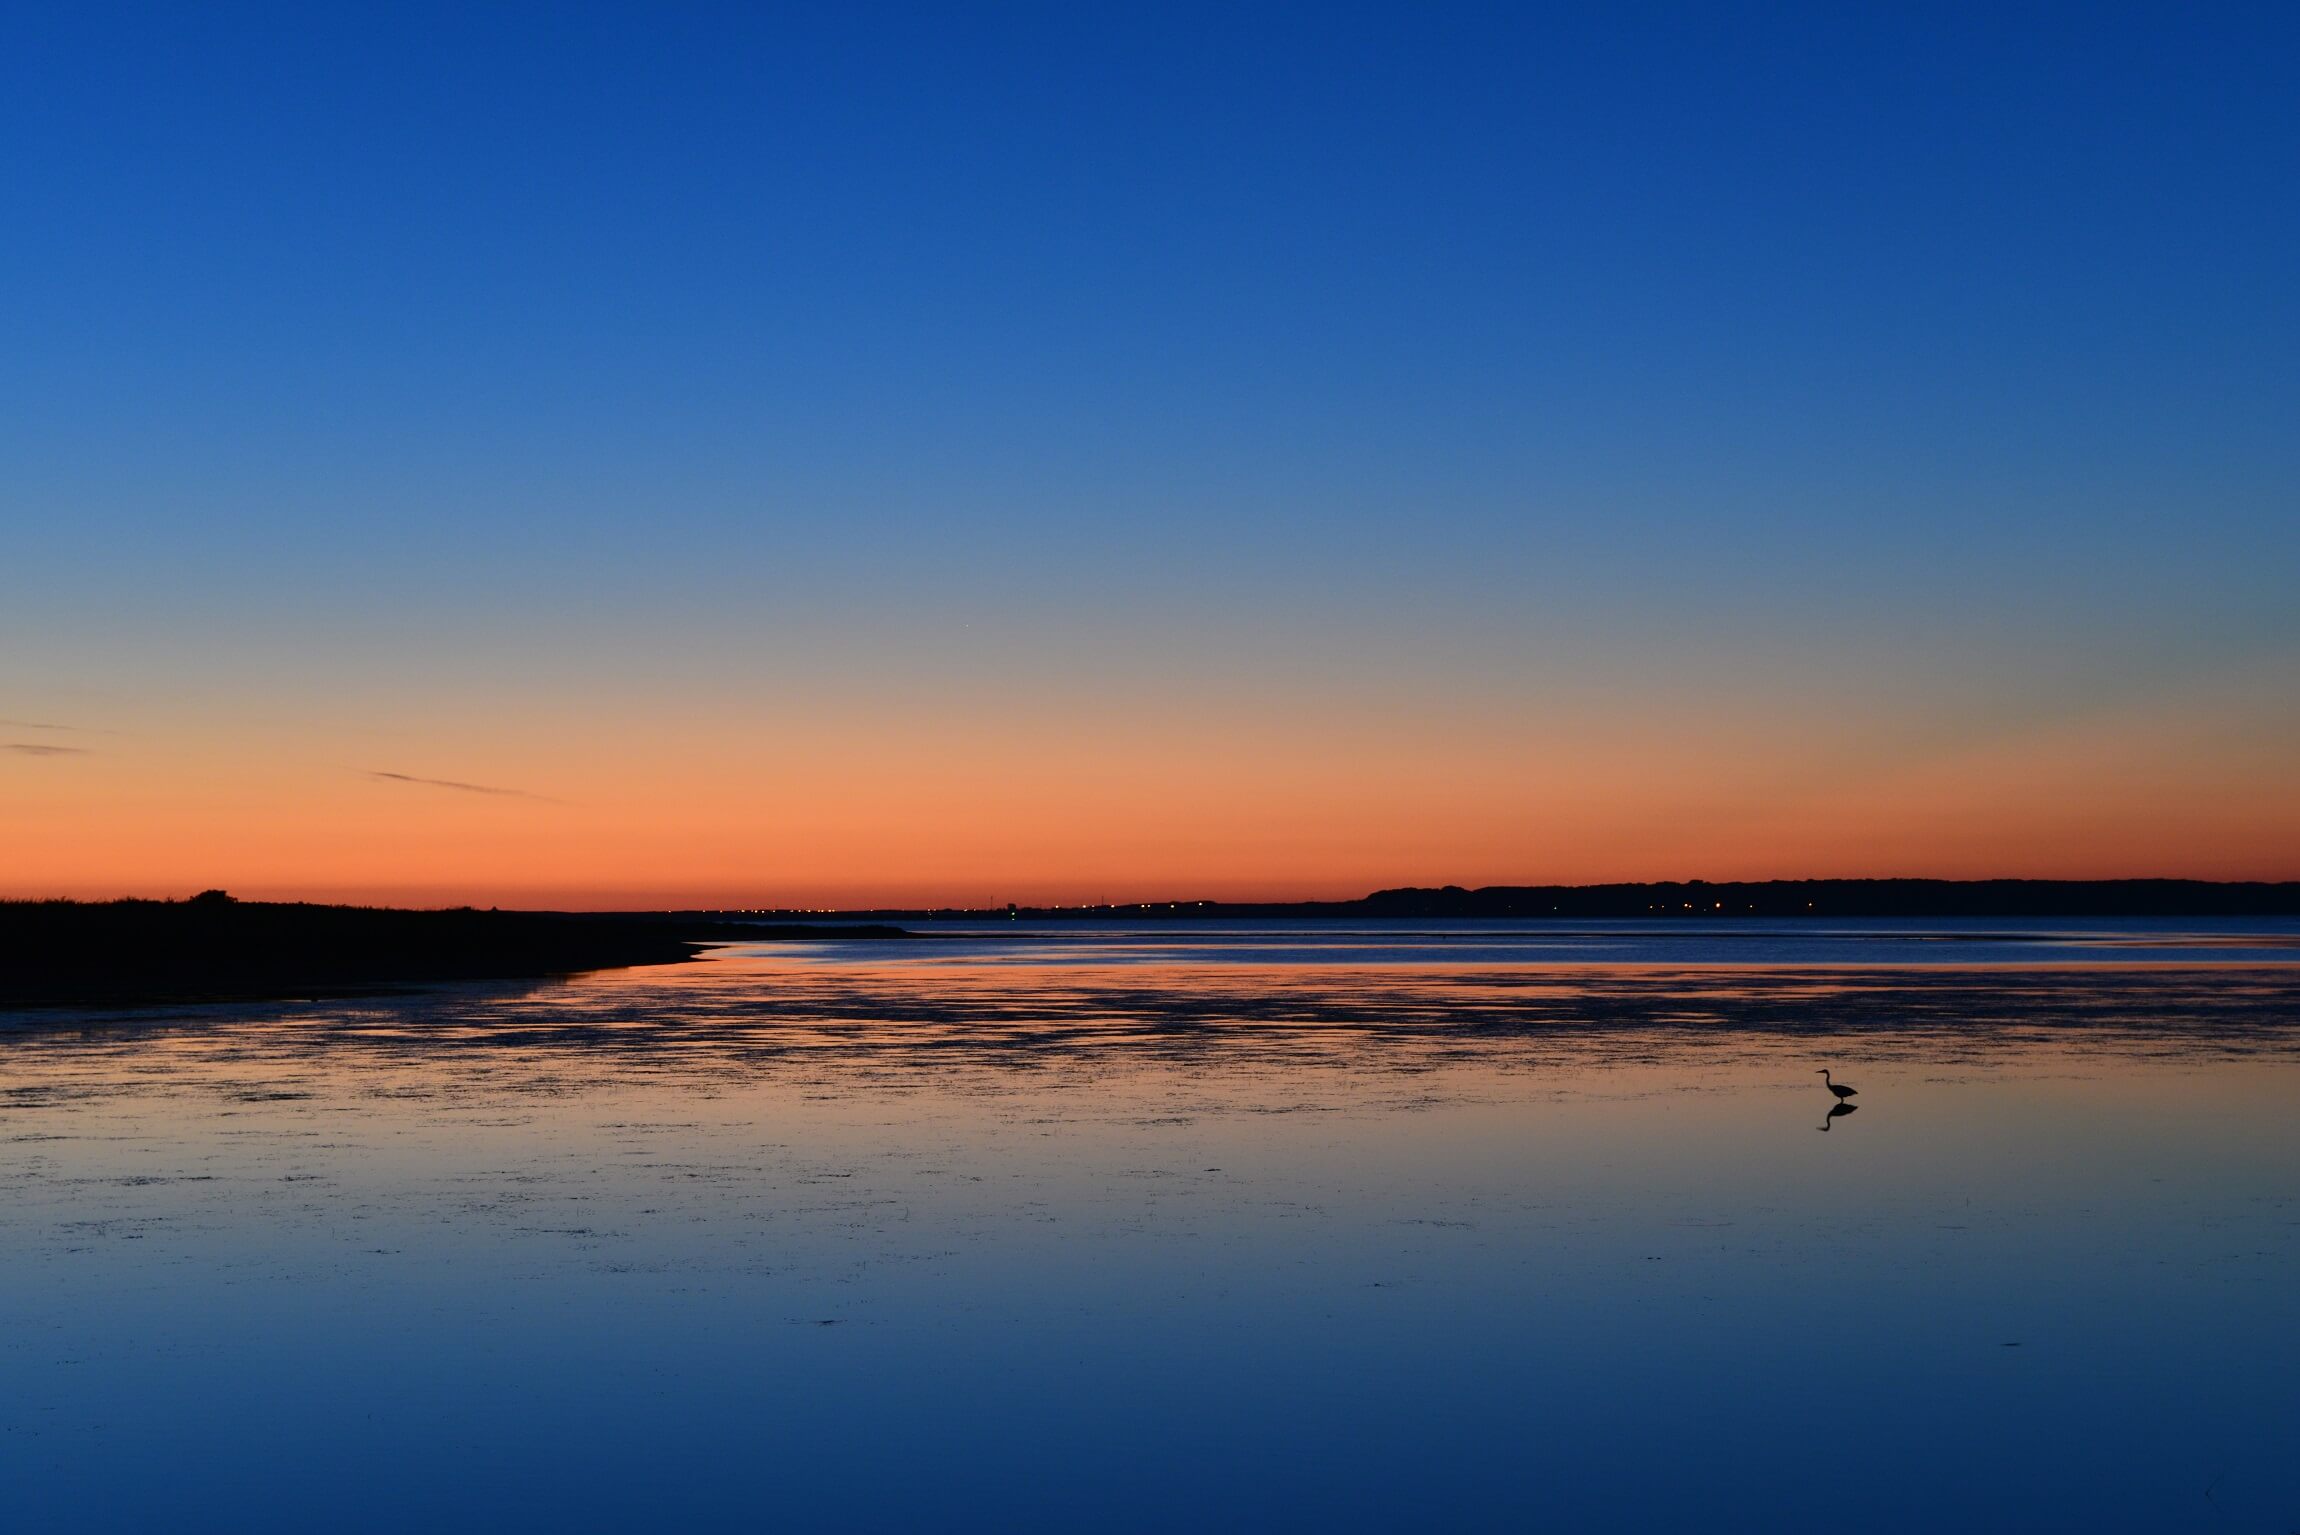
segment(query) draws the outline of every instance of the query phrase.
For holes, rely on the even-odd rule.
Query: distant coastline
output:
[[[1462,919],[1540,918],[1618,920],[1676,918],[1978,918],[2001,919],[2300,916],[2300,882],[2229,882],[2152,878],[2088,880],[1882,878],[1465,887],[1403,887],[1348,900],[1277,902],[1173,900],[1070,906],[1019,905],[984,908],[867,908],[819,914],[843,920],[1024,919],[1035,920],[1171,920],[1265,918]],[[760,908],[754,917],[795,917],[801,912]]]
[[[535,979],[599,969],[684,962],[713,942],[813,938],[901,938],[901,929],[877,925],[721,922],[674,914],[606,915],[461,909],[425,910],[237,901],[218,891],[183,901],[0,901],[0,1007],[157,1004],[353,995],[443,982]]]
[[[1379,891],[1355,900],[1287,902],[1157,901],[1069,907],[891,908],[829,912],[767,909],[605,913],[365,907],[237,901],[219,891],[180,901],[0,901],[0,1007],[120,1006],[353,995],[459,981],[538,979],[600,969],[682,963],[715,942],[904,939],[915,935],[896,922],[1304,920],[1845,920],[1902,918],[2047,921],[2054,919],[2300,917],[2300,882],[2221,882],[2157,879],[2087,881],[1878,879],[1406,888]]]

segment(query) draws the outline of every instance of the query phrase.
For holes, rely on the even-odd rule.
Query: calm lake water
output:
[[[1850,1520],[1870,1529],[2295,1530],[2300,1514],[2300,924],[1512,926],[935,929],[916,944],[733,947],[695,965],[325,1004],[0,1017],[0,1528],[66,1530],[1406,1528],[1775,1530]],[[1858,1112],[1830,1119],[1819,1067],[1860,1088]]]

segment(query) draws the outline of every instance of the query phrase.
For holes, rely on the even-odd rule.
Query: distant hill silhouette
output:
[[[536,978],[602,968],[681,962],[713,940],[812,937],[901,937],[899,928],[721,923],[667,916],[398,909],[236,901],[219,890],[182,901],[0,902],[0,1006],[276,998],[353,992],[433,982]]]
[[[1999,918],[2300,915],[2300,883],[2234,883],[2168,879],[2050,880],[1827,879],[1713,883],[1702,881],[1598,885],[1380,890],[1356,904],[1370,915],[1493,917],[1554,915],[1584,918],[1624,918],[1670,916],[1983,917]]]
[[[2300,915],[2300,882],[2220,882],[2176,879],[2048,880],[2017,879],[1959,880],[1885,878],[1507,886],[1388,888],[1354,900],[1286,902],[1158,901],[1083,906],[950,909],[892,908],[838,913],[842,918],[1024,918],[1036,920],[1184,920],[1236,918],[1441,919],[1545,918],[1610,920],[1707,917],[1814,918],[1949,918],[2212,917]]]

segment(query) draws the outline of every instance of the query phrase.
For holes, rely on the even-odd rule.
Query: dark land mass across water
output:
[[[2011,918],[2236,917],[2300,915],[2300,882],[2229,882],[2176,879],[2043,880],[2037,879],[1962,880],[1881,878],[1710,882],[1701,880],[1583,885],[1409,887],[1383,890],[1355,900],[1279,902],[1176,900],[1056,907],[1014,905],[1000,908],[887,908],[838,912],[838,918],[903,919],[1013,917],[1036,920],[1337,918],[1344,919],[1625,919],[1749,917],[1772,918]],[[796,916],[796,911],[770,910],[761,915]]]
[[[899,929],[875,925],[729,924],[675,915],[607,915],[460,909],[424,910],[238,901],[214,891],[185,901],[0,902],[0,1006],[150,1003],[312,997],[453,981],[531,979],[608,968],[683,962],[711,941],[807,938],[875,939],[904,937]]]
[[[600,969],[682,963],[710,943],[895,939],[911,936],[887,920],[1024,918],[1041,921],[1252,919],[1419,920],[1732,918],[1954,918],[2243,917],[2300,915],[2300,882],[2245,883],[2158,879],[2085,881],[1873,879],[1384,889],[1357,900],[1259,903],[1184,900],[1092,906],[877,910],[864,912],[726,911],[587,913],[404,909],[237,901],[218,891],[183,901],[0,901],[0,1007],[134,1004],[317,997],[459,981],[531,979]]]

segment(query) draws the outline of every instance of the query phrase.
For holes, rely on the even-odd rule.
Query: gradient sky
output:
[[[89,6],[11,11],[0,74],[0,894],[188,893],[578,904],[795,904],[1348,894],[1392,884],[1859,874],[2300,876],[2300,9],[2264,7],[1646,7]]]

